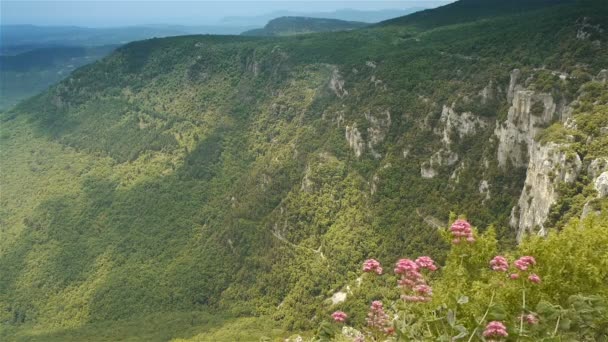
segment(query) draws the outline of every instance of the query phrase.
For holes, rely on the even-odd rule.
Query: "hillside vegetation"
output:
[[[367,24],[362,22],[346,21],[335,19],[314,18],[304,17],[282,17],[271,20],[263,28],[251,30],[243,32],[241,35],[252,36],[285,36],[317,32],[340,31],[350,30],[363,27],[369,24]]]
[[[605,229],[606,195],[601,178],[608,152],[606,138],[608,59],[608,5],[602,1],[570,1],[551,6],[543,1],[527,1],[536,5],[517,12],[503,8],[502,1],[483,1],[479,15],[468,16],[457,10],[463,2],[370,28],[285,37],[189,36],[146,40],[127,44],[99,61],[75,70],[67,79],[1,114],[0,293],[0,340],[162,340],[194,337],[200,340],[247,340],[252,337],[280,338],[295,332],[311,333],[337,308],[365,310],[375,294],[356,290],[362,262],[372,257],[387,263],[405,256],[432,255],[438,263],[450,262],[450,247],[443,237],[452,212],[465,215],[473,225],[498,237],[492,251],[510,251],[528,235],[578,226],[571,219],[586,216],[590,226]],[[547,148],[558,161],[539,182],[534,151]],[[555,299],[591,288],[577,285],[543,292]],[[606,296],[606,267],[594,274],[599,293]],[[557,239],[546,245],[536,241],[540,254],[570,242]],[[574,162],[576,172],[559,168],[566,161]],[[557,266],[557,257],[543,256],[547,262]],[[346,301],[336,300],[339,291],[347,293]],[[517,136],[521,144],[500,137]]]

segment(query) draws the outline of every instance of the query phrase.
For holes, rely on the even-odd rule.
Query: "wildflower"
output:
[[[341,311],[337,311],[333,313],[332,313],[331,317],[335,320],[334,321],[342,323],[343,321],[344,323],[347,317],[347,314]]]
[[[420,268],[417,263],[413,261],[410,259],[399,259],[395,266],[394,272],[397,274],[405,274],[409,273],[414,272],[418,273]]]
[[[421,256],[415,260],[415,263],[421,268],[425,268],[431,271],[433,271],[437,270],[437,266],[434,264],[434,260],[431,258],[427,256]]]
[[[505,326],[502,322],[498,321],[492,321],[487,324],[487,325],[483,333],[483,337],[489,338],[493,340],[495,338],[500,339],[508,336],[507,330]]]
[[[425,284],[419,284],[421,285],[416,285],[413,289],[413,291],[422,295],[427,296],[431,296],[432,294],[432,288],[429,286]]]
[[[515,265],[519,270],[524,271],[528,270],[528,268],[536,264],[536,261],[534,257],[530,256],[523,256],[514,262]]]
[[[528,315],[524,315],[523,318],[525,322],[531,325],[535,325],[539,323],[539,318],[534,314],[526,314]]]
[[[378,275],[382,275],[383,269],[378,261],[374,259],[369,259],[364,261],[363,266],[363,271],[366,272],[374,272],[378,274]]]
[[[510,274],[509,278],[513,280],[515,280],[519,278],[519,274],[515,273],[511,274]]]
[[[429,296],[432,296],[432,290],[430,286],[428,286],[423,276],[420,272],[422,267],[433,271],[437,269],[433,260],[429,257],[423,256],[413,261],[410,259],[399,259],[395,266],[395,273],[401,275],[401,277],[398,281],[398,285],[403,289],[404,293],[402,299],[409,302],[425,302],[430,300]]]
[[[532,283],[539,284],[541,281],[540,277],[534,273],[529,275],[528,280],[532,282]]]
[[[470,223],[465,220],[458,219],[451,225],[450,230],[454,239],[451,241],[455,244],[459,244],[462,238],[471,243],[475,241],[471,227]]]
[[[371,305],[370,310],[368,314],[367,323],[370,328],[384,331],[389,324],[389,316],[384,312],[383,305],[382,301],[374,301]]]
[[[503,256],[496,256],[490,261],[490,265],[492,269],[492,270],[496,271],[505,272],[508,270],[509,266],[507,259]]]

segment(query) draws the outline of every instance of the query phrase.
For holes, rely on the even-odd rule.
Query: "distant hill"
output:
[[[343,9],[327,12],[306,12],[284,11],[277,11],[257,16],[236,16],[226,17],[218,24],[236,26],[253,25],[260,26],[275,18],[290,16],[295,17],[325,18],[349,21],[356,21],[368,23],[375,23],[410,14],[450,2],[447,1],[429,1],[428,6],[420,6],[402,9],[389,9],[368,11],[349,9]]]
[[[335,19],[300,17],[282,17],[271,20],[267,23],[264,28],[251,30],[243,32],[242,35],[253,36],[285,36],[299,34],[318,32],[345,31],[366,26],[368,25],[362,22],[346,21]]]

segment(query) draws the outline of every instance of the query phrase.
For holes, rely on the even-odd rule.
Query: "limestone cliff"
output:
[[[540,234],[544,234],[544,223],[552,206],[556,200],[558,195],[556,191],[557,185],[562,182],[572,182],[576,179],[582,168],[582,162],[579,156],[575,153],[570,154],[564,151],[562,144],[549,143],[542,145],[534,142],[531,152],[527,170],[526,181],[517,205],[512,212],[511,223],[518,228],[517,238],[519,242],[526,233],[534,233],[537,229]]]

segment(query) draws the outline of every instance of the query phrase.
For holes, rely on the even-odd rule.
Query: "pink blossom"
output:
[[[541,278],[538,275],[534,274],[530,274],[528,278],[528,280],[532,282],[532,283],[539,284],[541,282]]]
[[[370,328],[379,330],[384,331],[389,327],[390,323],[389,316],[384,312],[383,305],[382,301],[374,301],[371,305],[369,313],[368,312],[367,323]]]
[[[429,286],[425,284],[419,284],[421,285],[416,285],[413,289],[413,291],[420,294],[421,295],[427,296],[431,296],[432,294],[432,288]]]
[[[525,322],[531,325],[535,325],[539,323],[539,318],[534,314],[526,314],[528,315],[524,315],[523,318]]]
[[[374,272],[380,275],[382,274],[383,270],[380,264],[377,260],[373,259],[369,259],[364,261],[363,266],[363,271],[366,272]]]
[[[497,271],[503,272],[507,272],[509,265],[507,259],[503,256],[496,256],[490,261],[490,265],[492,269],[492,270]]]
[[[521,271],[525,271],[530,267],[536,264],[535,258],[531,256],[523,256],[514,262],[515,266]]]
[[[513,280],[515,280],[519,278],[519,274],[515,273],[511,274],[510,274],[509,278]]]
[[[450,230],[453,238],[452,243],[456,244],[460,243],[461,239],[464,239],[470,243],[476,242],[474,238],[470,223],[462,219],[458,219],[451,225]]]
[[[405,274],[411,272],[418,272],[419,268],[418,264],[410,259],[399,259],[395,266],[394,272],[397,274]]]
[[[421,256],[416,259],[415,262],[420,268],[425,268],[431,271],[433,271],[437,270],[437,266],[434,264],[434,260],[431,258],[427,256]]]
[[[347,314],[341,311],[337,311],[333,313],[332,313],[331,317],[335,320],[333,321],[339,322],[341,323],[345,321],[347,317]]]
[[[483,333],[483,336],[487,338],[496,338],[500,339],[508,336],[507,330],[505,326],[502,322],[498,321],[492,321],[487,324],[487,325]]]

